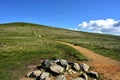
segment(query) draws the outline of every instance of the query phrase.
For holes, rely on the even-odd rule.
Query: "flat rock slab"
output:
[[[58,74],[63,73],[64,69],[62,66],[56,64],[52,64],[50,67],[50,70],[53,72]]]

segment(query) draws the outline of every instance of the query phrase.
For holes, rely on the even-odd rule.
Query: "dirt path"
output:
[[[71,46],[72,47],[80,52],[87,57],[89,57],[87,58],[91,60],[86,63],[94,67],[94,70],[98,72],[104,76],[102,77],[106,78],[103,80],[120,80],[120,62],[114,60],[110,58],[102,56],[102,55],[97,54],[92,51],[82,47],[73,45],[73,44],[62,42],[58,42],[60,43]]]

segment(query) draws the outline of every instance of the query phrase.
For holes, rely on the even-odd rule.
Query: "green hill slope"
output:
[[[63,31],[63,29],[59,29],[46,26],[33,24],[27,23],[9,23],[7,24],[0,24],[0,79],[5,80],[19,80],[19,76],[20,77],[24,75],[25,75],[26,71],[27,71],[25,67],[26,65],[31,64],[35,64],[41,60],[46,59],[64,58],[68,60],[86,60],[86,57],[85,57],[77,51],[74,49],[68,46],[64,45],[58,43],[53,40],[50,40],[56,37],[58,35],[53,35],[59,31],[59,30]],[[35,35],[34,30],[37,34],[41,35],[41,38]],[[57,34],[59,34],[58,36],[61,34],[59,33]],[[50,38],[52,38],[51,39],[47,39]],[[57,32],[52,32],[55,31]],[[66,29],[65,31],[67,31]]]
[[[48,58],[50,59],[59,58],[64,58],[68,60],[86,60],[86,57],[85,57],[77,51],[74,49],[68,46],[60,44],[54,41],[62,41],[72,43],[76,45],[78,45],[91,49],[96,52],[102,54],[106,56],[108,56],[117,60],[120,60],[120,36],[116,36],[99,34],[87,33],[85,32],[75,31],[64,29],[57,28],[41,25],[32,24],[30,23],[17,22],[15,23],[0,24],[0,79],[5,80],[16,80],[20,77],[26,73],[25,65],[31,64],[35,64],[37,60],[39,62],[40,60]],[[36,34],[42,37],[39,37],[34,34]]]

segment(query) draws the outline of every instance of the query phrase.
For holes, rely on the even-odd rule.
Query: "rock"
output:
[[[73,65],[73,69],[75,69],[77,71],[81,70],[80,69],[80,67],[78,63],[74,63]]]
[[[88,74],[89,76],[97,79],[99,77],[97,72],[92,71],[88,72]]]
[[[68,72],[68,74],[74,74],[78,72],[73,71],[75,70],[69,69]]]
[[[57,76],[55,80],[66,80],[66,79],[65,75],[61,75]]]
[[[48,69],[52,63],[52,62],[48,60],[44,60],[46,61],[43,61],[42,66],[44,69]]]
[[[67,72],[69,70],[69,66],[68,63],[65,69]]]
[[[64,67],[66,67],[68,64],[67,60],[61,59],[60,60],[60,65]]]
[[[86,64],[85,65],[84,63],[80,65],[82,70],[86,72],[88,71],[90,67]]]
[[[88,80],[88,76],[84,73],[83,73],[78,77],[84,78],[82,79]]]
[[[74,79],[72,80],[85,80],[85,79],[78,77]]]
[[[56,59],[52,62],[57,63],[59,63],[60,60],[58,59]]]
[[[27,73],[26,77],[30,77],[28,78],[33,77],[33,72],[28,72],[30,73]]]
[[[40,76],[42,72],[39,70],[35,70],[37,71],[33,71],[33,76],[35,77],[39,77]]]
[[[30,72],[25,76],[30,78],[33,77],[39,77],[40,76],[42,72],[39,70],[34,71]]]
[[[65,68],[65,70],[68,70],[69,65],[68,64],[67,60],[63,59],[59,59],[61,60],[59,62],[61,66]]]
[[[50,68],[51,71],[58,74],[63,73],[64,69],[63,67],[55,63],[51,65]]]
[[[37,80],[54,80],[52,79],[59,80],[67,80],[67,77],[65,76],[68,76],[70,80],[89,80],[87,79],[92,80],[97,80],[99,75],[98,74],[97,72],[91,71],[89,70],[90,66],[86,64],[84,64],[84,63],[80,65],[80,64],[72,62],[68,62],[67,60],[63,59],[57,59],[55,60],[47,60],[43,61],[41,66],[38,66],[36,71],[29,72],[26,76],[26,77],[31,78],[35,78]],[[76,79],[75,77],[76,75]],[[75,76],[72,76],[73,75]]]
[[[49,75],[49,73],[47,72],[43,72],[40,76],[40,80],[50,80]]]

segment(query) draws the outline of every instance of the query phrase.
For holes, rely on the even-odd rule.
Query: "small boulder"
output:
[[[89,70],[90,66],[84,63],[80,65],[82,70],[86,72]]]
[[[84,78],[82,79],[88,80],[88,76],[84,73],[83,73],[78,77]]]
[[[88,72],[88,74],[89,76],[97,79],[99,77],[97,72],[92,71]]]
[[[34,71],[30,72],[25,76],[30,78],[35,77],[39,77],[40,76],[42,72],[39,70]]]
[[[66,80],[66,79],[65,75],[58,75],[55,80]]]
[[[50,78],[49,77],[49,73],[47,72],[43,72],[40,76],[40,80],[49,80]]]
[[[44,60],[46,61],[43,61],[42,66],[44,69],[48,69],[52,63],[52,62],[48,60]]]
[[[64,69],[63,67],[57,64],[53,63],[50,67],[50,70],[53,72],[58,74],[63,73]]]
[[[80,69],[80,67],[78,63],[74,63],[73,65],[73,69],[77,71],[81,70]]]
[[[69,66],[67,60],[63,59],[59,59],[61,60],[59,62],[61,66],[65,68],[65,70],[68,70]]]
[[[67,60],[63,59],[60,59],[60,65],[64,67],[66,67],[68,64]]]
[[[35,70],[37,71],[33,71],[33,76],[35,77],[39,77],[40,76],[42,72],[39,70]]]
[[[57,63],[61,62],[60,61],[59,59],[56,59],[52,62]]]
[[[26,76],[26,77],[31,78],[29,77],[33,77],[33,72],[28,72]]]
[[[69,69],[68,72],[68,74],[73,74],[78,73],[72,69]]]
[[[69,69],[69,65],[67,64],[65,68],[66,71],[70,70]]]

